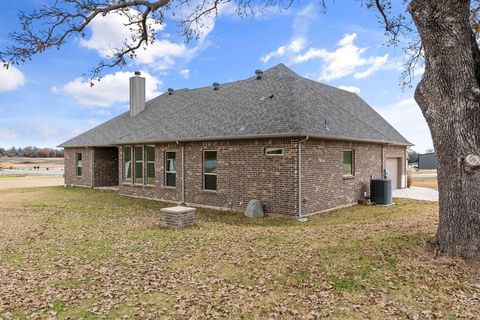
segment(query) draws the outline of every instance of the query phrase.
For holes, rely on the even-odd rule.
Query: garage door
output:
[[[388,170],[390,178],[392,179],[392,189],[396,189],[400,188],[399,169],[400,158],[387,158],[386,163],[386,169]]]

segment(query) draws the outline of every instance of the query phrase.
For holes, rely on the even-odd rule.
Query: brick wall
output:
[[[332,141],[326,141],[315,139],[310,139],[302,145],[302,199],[303,205],[302,210],[305,215],[337,207],[355,203],[362,197],[364,191],[369,192],[369,186],[370,176],[377,177],[381,176],[382,168],[381,164],[382,154],[381,156],[382,149],[380,145],[376,144],[355,143]],[[354,177],[344,177],[343,172],[343,149],[354,149]]]
[[[184,143],[185,153],[185,199],[187,204],[231,208],[237,211],[243,211],[250,199],[259,199],[264,203],[266,214],[298,215],[297,176],[297,139],[280,139],[239,140]],[[382,173],[382,146],[378,144],[356,143],[311,139],[302,144],[302,214],[309,214],[357,202],[362,196],[365,190],[368,194],[370,176],[380,177]],[[125,195],[153,198],[180,203],[182,199],[182,164],[181,144],[155,144],[155,182],[153,186],[122,183],[122,148],[118,149],[118,165],[114,159],[118,148],[65,148],[65,182],[69,184],[91,186],[91,162],[95,153],[95,173],[94,180],[95,186],[106,185],[116,185],[120,179],[119,192]],[[203,150],[217,150],[217,192],[203,190]],[[165,151],[176,151],[176,187],[165,187]],[[355,177],[343,178],[343,151],[346,147],[355,150]],[[384,160],[394,157],[400,158],[402,177],[402,186],[405,186],[405,147],[385,146],[384,151]],[[75,152],[83,152],[83,177],[76,177]],[[285,151],[284,156],[265,156],[264,151],[265,147],[282,147]],[[144,166],[144,175],[146,178],[146,166]]]
[[[81,148],[64,148],[65,155],[64,160],[65,168],[64,170],[65,184],[70,185],[70,184],[75,185],[92,187],[92,160],[93,162],[94,172],[93,183],[95,187],[110,186],[114,186],[118,185],[118,147],[99,148],[101,147],[87,148],[83,147]],[[83,171],[82,176],[77,176],[76,167],[76,153],[81,151],[83,160]]]
[[[117,186],[119,177],[118,170],[118,147],[113,147],[103,148],[97,147],[93,149],[94,155],[94,179],[93,179],[95,187],[112,186]]]
[[[81,148],[64,148],[64,174],[65,184],[69,185],[92,186],[92,179],[91,170],[92,164],[93,148]],[[77,176],[76,167],[76,153],[81,151],[83,160],[83,171],[82,176]]]
[[[296,178],[296,142],[290,139],[238,140],[227,141],[193,142],[185,143],[185,197],[187,203],[227,208],[232,206],[233,210],[244,210],[249,200],[254,199],[259,199],[264,203],[266,212],[270,214],[285,214],[294,215],[296,211]],[[120,193],[127,195],[139,196],[181,202],[182,197],[181,164],[181,146],[176,144],[157,144],[155,154],[156,182],[155,186],[143,186],[120,183]],[[216,150],[218,170],[217,175],[217,192],[203,190],[203,150]],[[165,151],[176,151],[176,160],[177,182],[175,188],[165,187],[164,175]],[[268,157],[264,155],[264,147],[285,147],[285,155],[281,157]],[[123,158],[120,151],[120,167]],[[119,168],[121,174],[123,168]]]

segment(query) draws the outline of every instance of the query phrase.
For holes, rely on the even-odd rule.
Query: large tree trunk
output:
[[[480,52],[469,22],[470,0],[412,0],[408,7],[419,32],[423,45],[426,65],[424,75],[415,92],[415,99],[422,110],[430,129],[437,157],[438,171],[440,218],[437,234],[435,240],[440,254],[467,258],[480,257],[480,173],[477,156],[480,152],[480,93],[479,80]]]

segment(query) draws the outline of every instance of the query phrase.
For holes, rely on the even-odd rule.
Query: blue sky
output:
[[[0,147],[33,145],[52,147],[127,110],[128,106],[128,77],[136,70],[141,70],[147,79],[147,97],[151,98],[170,88],[191,88],[209,85],[214,81],[223,82],[246,78],[253,75],[255,69],[266,69],[282,62],[301,75],[327,84],[356,92],[390,122],[415,145],[414,149],[421,152],[432,146],[429,131],[413,98],[413,88],[400,89],[399,81],[404,54],[401,48],[384,47],[386,40],[373,12],[360,7],[357,1],[340,1],[330,5],[324,14],[315,2],[297,2],[288,11],[269,10],[263,15],[245,19],[239,18],[229,4],[222,8],[220,16],[215,22],[207,20],[200,39],[185,43],[174,21],[168,19],[158,32],[158,42],[140,54],[138,60],[119,70],[107,70],[101,82],[92,89],[81,76],[97,64],[110,48],[124,39],[121,17],[112,15],[99,19],[89,27],[85,39],[73,38],[60,50],[51,50],[18,67],[0,71]],[[0,1],[0,49],[9,44],[7,32],[19,29],[17,14],[19,10],[29,11],[46,1],[36,0]]]

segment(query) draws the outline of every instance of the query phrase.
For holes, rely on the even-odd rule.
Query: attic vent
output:
[[[174,91],[174,89],[172,88],[168,88],[168,95],[173,95]]]
[[[256,78],[257,80],[262,79],[263,75],[263,71],[259,69],[258,68],[255,72]]]
[[[220,88],[220,84],[217,82],[213,82],[213,88],[214,90],[218,90]]]

